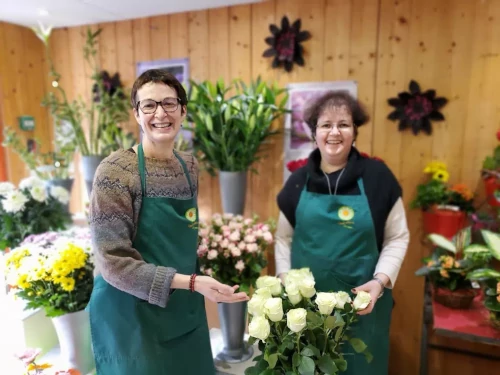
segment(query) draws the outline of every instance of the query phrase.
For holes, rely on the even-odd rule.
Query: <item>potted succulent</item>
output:
[[[484,305],[489,312],[489,318],[491,323],[495,328],[500,329],[500,272],[492,268],[481,268],[470,272],[467,276],[468,280],[480,282],[484,288]],[[481,230],[485,242],[492,256],[499,260],[500,260],[500,234],[485,230]]]
[[[423,172],[430,177],[427,182],[419,185],[417,189],[417,195],[410,204],[410,208],[418,208],[422,210],[424,230],[427,234],[432,233],[440,234],[450,239],[461,229],[467,225],[467,215],[474,212],[473,201],[474,196],[471,190],[465,184],[457,184],[450,186],[448,183],[449,177],[449,173],[445,164],[438,161],[431,161],[425,168]]]
[[[481,172],[484,183],[487,200],[488,204],[493,207],[500,207],[500,145],[497,145],[492,155],[487,156],[483,161],[482,172]],[[498,131],[496,135],[497,138],[500,142],[500,131]]]
[[[448,307],[458,309],[465,309],[470,307],[477,294],[467,276],[470,272],[484,267],[490,262],[492,255],[487,247],[477,244],[473,244],[471,240],[471,226],[459,231],[452,241],[439,234],[430,234],[428,237],[434,246],[434,250],[431,256],[423,259],[424,266],[415,272],[417,276],[424,276],[428,277],[433,289],[433,297],[436,302]]]
[[[192,125],[187,128],[193,132],[193,148],[202,166],[213,176],[219,175],[223,213],[243,214],[245,199],[247,170],[256,171],[251,168],[254,163],[262,158],[263,146],[267,145],[270,137],[279,133],[273,127],[273,122],[287,112],[286,105],[288,97],[285,89],[278,88],[275,84],[269,85],[259,78],[247,85],[241,80],[235,80],[228,86],[221,79],[215,84],[209,81],[199,83],[191,81],[188,96],[188,120]]]

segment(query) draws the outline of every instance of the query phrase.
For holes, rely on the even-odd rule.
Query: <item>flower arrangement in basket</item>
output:
[[[18,246],[28,235],[63,229],[71,222],[71,217],[64,205],[69,202],[69,192],[62,187],[54,186],[47,190],[44,180],[34,177],[28,177],[20,182],[18,187],[9,182],[0,182],[0,251]]]
[[[75,369],[55,369],[53,365],[49,363],[36,363],[36,358],[41,354],[41,349],[28,348],[20,353],[15,353],[15,357],[23,363],[24,367],[24,371],[23,375],[81,375],[81,372]]]
[[[86,229],[72,229],[62,232],[51,232],[29,237],[19,246],[5,255],[4,260],[5,276],[13,294],[27,302],[26,309],[43,308],[47,317],[54,317],[83,310],[89,302],[93,286],[93,257],[91,251],[90,232]]]
[[[500,207],[500,144],[495,147],[495,148],[492,154],[486,157],[483,162],[481,174],[483,179],[488,203],[491,206],[496,208]],[[496,134],[497,141],[500,141],[500,129]]]
[[[271,232],[274,226],[273,222],[263,223],[258,221],[258,217],[248,218],[228,213],[221,215],[216,212],[207,223],[199,222],[199,239],[198,254],[201,272],[218,280],[223,283],[240,285],[238,290],[248,292],[260,275],[263,268],[267,265],[266,254],[265,250],[275,241]]]
[[[484,287],[484,305],[489,312],[489,316],[491,323],[495,328],[500,329],[500,272],[491,268],[482,268],[472,271],[467,275],[467,279],[482,283]],[[500,261],[500,234],[486,230],[482,230],[481,232],[488,249],[493,257]]]
[[[364,354],[369,363],[373,359],[364,341],[348,335],[349,328],[355,324],[358,318],[357,312],[366,308],[372,299],[367,292],[359,292],[354,300],[345,292],[316,292],[314,276],[308,268],[288,271],[283,289],[279,277],[263,276],[257,280],[257,289],[248,304],[248,311],[251,316],[249,327],[250,343],[258,341],[259,349],[262,354],[254,358],[255,364],[245,370],[245,375],[270,374],[274,375],[297,374],[336,374],[347,370],[347,363],[342,354],[342,349],[345,342],[349,342],[356,352]]]
[[[448,307],[461,309],[470,307],[476,295],[471,283],[467,278],[467,274],[483,267],[490,262],[493,253],[485,246],[471,243],[471,228],[467,227],[459,232],[452,241],[438,234],[432,234],[428,236],[429,240],[435,245],[434,251],[431,257],[427,257],[423,259],[424,266],[419,269],[416,273],[417,276],[428,276],[433,288],[433,296],[436,301]]]

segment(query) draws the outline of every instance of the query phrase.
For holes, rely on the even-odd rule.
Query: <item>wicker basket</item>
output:
[[[472,289],[460,289],[452,291],[446,289],[438,288],[434,288],[434,300],[439,303],[447,307],[454,309],[469,309],[471,306],[473,301],[476,296],[476,291]]]

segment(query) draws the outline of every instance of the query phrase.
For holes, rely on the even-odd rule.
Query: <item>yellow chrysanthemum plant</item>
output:
[[[468,213],[474,211],[473,201],[475,196],[470,189],[464,184],[449,185],[450,174],[445,163],[438,161],[432,161],[424,168],[423,173],[428,176],[428,182],[421,184],[417,187],[417,195],[410,204],[410,208],[418,208],[426,211],[435,206],[454,208]]]
[[[50,240],[44,240],[29,242],[25,242],[5,255],[3,267],[7,283],[11,289],[11,293],[27,302],[26,309],[44,308],[47,317],[54,317],[83,310],[87,305],[93,288],[93,258],[91,252],[90,240],[86,238],[79,238],[72,230],[60,233],[52,232],[46,234],[51,236]]]

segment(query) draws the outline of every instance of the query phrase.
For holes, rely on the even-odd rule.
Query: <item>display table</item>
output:
[[[476,297],[470,309],[452,309],[435,302],[432,297],[432,293],[429,281],[426,280],[425,285],[423,323],[422,322],[421,360],[420,375],[427,375],[427,352],[429,348],[441,350],[459,351],[472,356],[478,355],[477,353],[458,350],[451,347],[436,346],[429,343],[429,328],[431,328],[433,333],[437,335],[450,337],[455,339],[496,346],[500,346],[500,330],[495,329],[490,323],[488,319],[488,311],[483,305],[480,294]]]
[[[223,342],[221,330],[217,328],[212,328],[210,331],[210,337],[213,356],[217,371],[217,375],[244,375],[244,370],[254,364],[253,359],[256,356],[260,354],[260,351],[255,343],[253,347],[254,351],[252,358],[244,362],[235,364],[222,362],[215,359],[220,352],[222,351],[223,347]],[[248,340],[249,337],[247,333],[243,339]]]

